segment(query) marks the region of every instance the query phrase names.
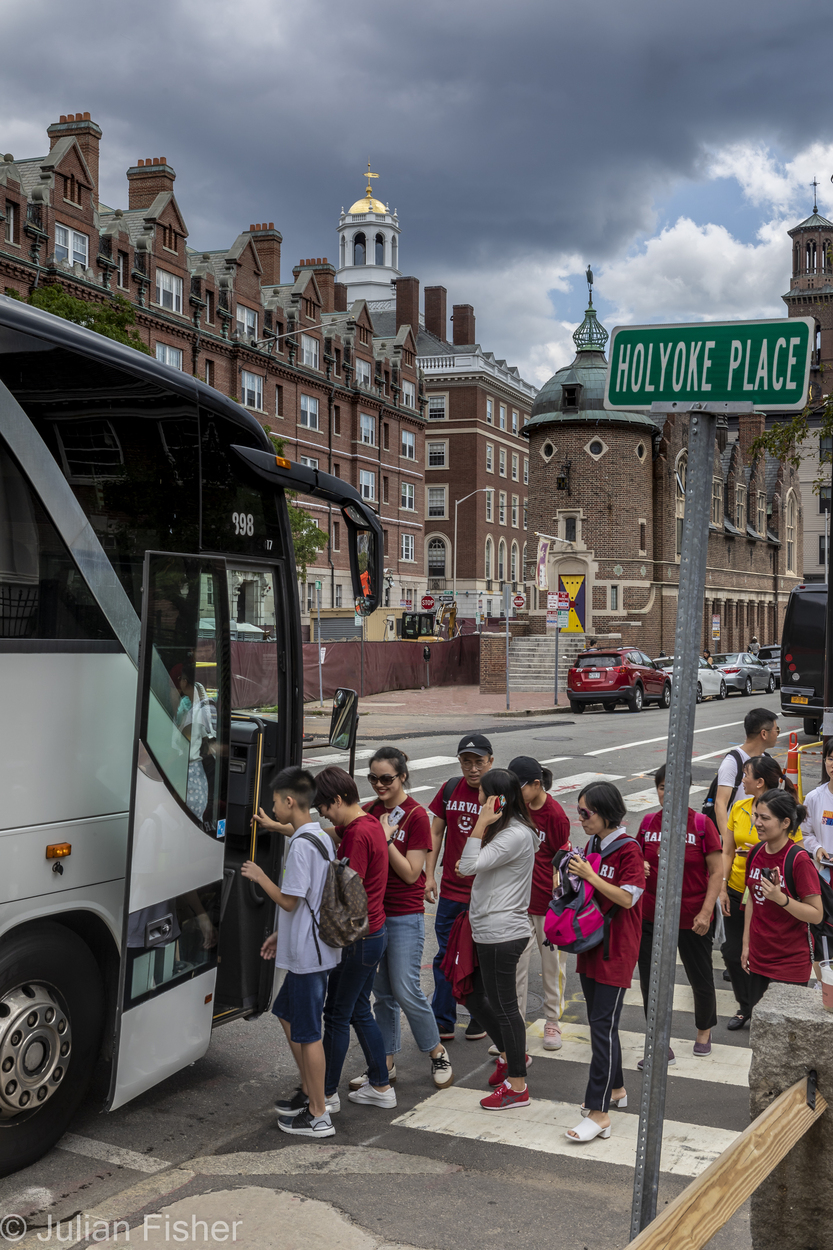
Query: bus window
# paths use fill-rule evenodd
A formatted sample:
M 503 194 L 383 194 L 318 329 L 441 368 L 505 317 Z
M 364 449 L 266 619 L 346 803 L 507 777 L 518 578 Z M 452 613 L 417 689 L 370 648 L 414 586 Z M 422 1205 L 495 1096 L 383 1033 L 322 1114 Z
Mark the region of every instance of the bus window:
M 278 715 L 280 682 L 278 669 L 279 653 L 282 648 L 277 580 L 273 570 L 228 561 L 228 587 L 230 607 L 230 637 L 232 710 L 254 712 L 272 718 Z
M 0 640 L 95 640 L 118 648 L 113 632 L 42 506 L 17 464 L 0 440 Z
M 264 486 L 242 463 L 230 447 L 248 441 L 246 431 L 221 414 L 201 407 L 200 421 L 202 483 L 202 548 L 206 550 L 228 552 L 262 558 L 266 553 L 272 558 L 285 556 L 282 540 L 275 487 Z

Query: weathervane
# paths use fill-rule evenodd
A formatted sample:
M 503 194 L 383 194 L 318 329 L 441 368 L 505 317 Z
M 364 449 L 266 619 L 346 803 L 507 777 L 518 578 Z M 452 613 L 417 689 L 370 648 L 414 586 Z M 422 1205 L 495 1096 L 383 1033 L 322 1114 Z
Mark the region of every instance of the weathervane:
M 371 172 L 370 167 L 370 161 L 368 161 L 366 176 L 368 180 L 368 184 L 366 188 L 366 195 L 368 199 L 372 198 L 372 188 L 369 180 L 380 177 L 378 173 Z
M 589 306 L 592 306 L 592 290 L 594 278 L 590 265 L 588 265 L 586 272 L 586 279 L 588 286 L 588 292 Z
M 814 206 L 813 211 L 815 215 L 818 212 L 817 201 L 817 189 L 819 184 L 814 174 L 814 178 L 811 184 L 814 190 Z M 830 180 L 833 181 L 833 178 Z

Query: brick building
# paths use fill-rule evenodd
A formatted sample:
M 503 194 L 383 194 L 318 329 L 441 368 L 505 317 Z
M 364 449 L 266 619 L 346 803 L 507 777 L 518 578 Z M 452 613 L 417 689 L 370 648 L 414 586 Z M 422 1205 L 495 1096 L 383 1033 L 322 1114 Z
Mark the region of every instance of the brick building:
M 675 415 L 658 422 L 645 413 L 608 412 L 603 409 L 607 333 L 598 322 L 591 302 L 581 327 L 574 334 L 577 350 L 573 364 L 558 371 L 540 392 L 524 432 L 529 444 L 529 530 L 561 538 L 549 560 L 549 585 L 570 593 L 572 652 L 589 634 L 615 644 L 633 645 L 653 657 L 662 649 L 673 655 L 686 475 L 688 418 Z M 778 641 L 789 592 L 801 576 L 802 528 L 801 487 L 796 469 L 769 456 L 752 459 L 749 446 L 766 424 L 763 414 L 740 417 L 737 433 L 719 432 L 714 457 L 702 645 L 716 652 L 746 647 L 753 634 L 762 642 Z M 532 597 L 530 632 L 546 632 L 544 595 Z M 719 624 L 719 639 L 712 636 L 715 617 Z M 530 559 L 537 552 L 534 538 L 529 547 Z
M 127 208 L 112 208 L 98 201 L 101 128 L 86 114 L 70 114 L 48 127 L 49 150 L 46 156 L 18 161 L 8 154 L 0 160 L 0 289 L 25 297 L 37 286 L 57 283 L 75 297 L 100 302 L 120 294 L 134 306 L 140 336 L 162 362 L 204 379 L 246 407 L 267 428 L 284 439 L 286 456 L 345 478 L 377 505 L 385 535 L 385 562 L 392 580 L 391 602 L 416 598 L 424 587 L 424 400 L 416 359 L 417 307 L 403 296 L 380 334 L 363 299 L 350 300 L 327 258 L 305 259 L 293 268 L 291 280 L 281 280 L 281 235 L 272 222 L 251 225 L 227 249 L 203 250 L 190 247 L 187 224 L 174 193 L 175 172 L 165 157 L 138 160 L 127 172 Z M 313 581 L 322 580 L 324 609 L 345 612 L 353 603 L 347 551 L 339 521 L 326 506 L 304 501 L 304 505 L 329 540 L 309 578 L 303 607 L 309 610 Z

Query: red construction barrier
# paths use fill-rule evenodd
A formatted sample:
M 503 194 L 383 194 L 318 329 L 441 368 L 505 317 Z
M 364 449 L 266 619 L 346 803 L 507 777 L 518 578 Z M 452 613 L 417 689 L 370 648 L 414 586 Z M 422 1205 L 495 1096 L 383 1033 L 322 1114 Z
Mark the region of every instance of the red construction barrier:
M 426 684 L 426 666 L 423 656 L 423 644 L 417 642 L 385 641 L 364 643 L 364 696 L 388 691 L 417 689 Z M 479 681 L 479 661 L 480 641 L 478 635 L 469 635 L 447 642 L 431 644 L 430 686 L 477 685 Z M 324 698 L 330 698 L 341 685 L 361 691 L 361 641 L 348 641 L 335 643 L 322 643 L 325 654 L 322 670 Z M 304 644 L 304 701 L 317 700 L 319 695 L 318 668 L 318 649 L 316 644 Z

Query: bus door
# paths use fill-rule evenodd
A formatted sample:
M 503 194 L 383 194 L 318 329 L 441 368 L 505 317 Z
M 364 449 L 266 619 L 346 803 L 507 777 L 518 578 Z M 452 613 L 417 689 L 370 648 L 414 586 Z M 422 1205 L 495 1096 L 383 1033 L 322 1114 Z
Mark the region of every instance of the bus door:
M 110 1109 L 118 1107 L 203 1055 L 209 1043 L 213 1017 L 223 885 L 230 732 L 230 690 L 228 584 L 225 560 L 148 551 L 144 558 L 139 678 L 130 809 L 122 949 Z

